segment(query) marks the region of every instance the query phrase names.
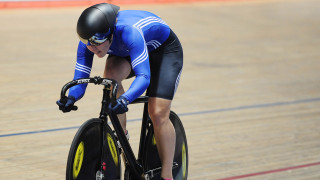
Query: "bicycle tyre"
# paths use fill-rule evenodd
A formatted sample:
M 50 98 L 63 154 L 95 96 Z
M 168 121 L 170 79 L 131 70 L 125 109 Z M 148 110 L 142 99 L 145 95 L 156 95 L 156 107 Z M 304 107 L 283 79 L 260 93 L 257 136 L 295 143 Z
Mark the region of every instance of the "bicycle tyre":
M 177 114 L 172 111 L 171 110 L 169 118 L 171 121 L 174 127 L 176 134 L 176 142 L 174 158 L 174 163 L 176 163 L 179 165 L 175 168 L 173 168 L 173 179 L 178 180 L 186 180 L 188 175 L 188 149 L 186 135 L 181 121 Z M 160 167 L 161 167 L 161 161 L 159 157 L 154 136 L 154 132 L 152 126 L 151 127 L 148 131 L 146 140 L 145 149 L 142 162 L 143 162 L 144 171 L 146 172 L 153 169 Z M 161 174 L 159 173 L 160 174 L 155 174 L 153 178 L 151 179 L 160 179 Z
M 114 134 L 111 129 L 108 125 L 104 124 L 102 120 L 97 118 L 93 118 L 85 122 L 78 130 L 75 136 L 71 145 L 68 157 L 66 171 L 66 180 L 96 180 L 96 175 L 98 171 L 103 172 L 104 179 L 113 180 L 120 179 L 121 173 L 121 163 L 119 154 L 119 150 L 116 145 L 117 145 Z M 101 166 L 104 161 L 105 163 L 104 167 Z M 105 141 L 103 143 L 103 136 L 104 138 Z

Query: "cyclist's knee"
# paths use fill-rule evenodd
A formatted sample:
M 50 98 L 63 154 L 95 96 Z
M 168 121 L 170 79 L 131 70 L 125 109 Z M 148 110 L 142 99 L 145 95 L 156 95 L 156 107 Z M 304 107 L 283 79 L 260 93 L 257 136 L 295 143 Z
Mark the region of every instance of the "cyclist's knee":
M 159 100 L 159 98 L 150 98 L 149 105 L 149 113 L 151 120 L 152 118 L 153 125 L 155 128 L 160 127 L 165 124 L 168 123 L 169 119 L 170 109 L 170 105 L 171 101 L 166 101 L 168 100 L 162 101 L 164 100 Z
M 167 123 L 168 123 L 169 119 L 169 117 L 167 116 L 163 116 L 163 114 L 159 113 L 152 113 L 151 112 L 150 117 L 152 120 L 154 128 L 158 129 L 156 128 L 161 127 Z

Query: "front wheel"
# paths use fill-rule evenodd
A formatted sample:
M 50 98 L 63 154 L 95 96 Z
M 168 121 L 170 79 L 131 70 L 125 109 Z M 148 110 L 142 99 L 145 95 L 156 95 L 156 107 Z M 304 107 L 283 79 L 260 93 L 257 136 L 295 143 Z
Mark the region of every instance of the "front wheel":
M 75 136 L 71 145 L 68 157 L 66 172 L 66 180 L 115 180 L 120 179 L 121 173 L 121 164 L 119 154 L 119 150 L 116 145 L 116 141 L 113 133 L 109 126 L 100 119 L 90 119 L 83 124 L 79 129 Z
M 188 173 L 188 149 L 186 136 L 184 128 L 178 115 L 171 111 L 169 118 L 173 125 L 176 133 L 176 142 L 172 174 L 173 172 L 173 179 L 178 180 L 186 180 Z M 143 157 L 143 167 L 145 168 L 145 172 L 152 170 L 154 171 L 153 175 L 155 176 L 151 179 L 160 179 L 161 166 L 161 162 L 158 154 L 155 137 L 154 136 L 154 132 L 152 126 L 148 131 L 146 140 L 145 149 Z

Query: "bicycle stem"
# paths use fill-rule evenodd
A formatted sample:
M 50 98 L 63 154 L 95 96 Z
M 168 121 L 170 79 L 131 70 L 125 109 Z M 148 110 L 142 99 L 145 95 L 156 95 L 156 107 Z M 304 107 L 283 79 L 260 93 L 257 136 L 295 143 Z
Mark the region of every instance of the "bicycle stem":
M 109 109 L 109 103 L 111 103 L 111 100 L 110 95 L 109 95 L 111 90 L 110 89 L 110 85 L 105 85 L 104 89 L 103 90 L 103 96 L 101 104 L 102 103 L 100 114 L 100 117 L 98 118 L 106 120 Z

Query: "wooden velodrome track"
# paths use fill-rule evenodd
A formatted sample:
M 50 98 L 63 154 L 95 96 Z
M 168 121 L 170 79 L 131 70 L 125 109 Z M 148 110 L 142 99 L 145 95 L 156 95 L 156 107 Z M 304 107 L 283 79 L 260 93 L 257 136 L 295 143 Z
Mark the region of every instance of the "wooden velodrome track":
M 147 5 L 123 6 L 122 9 L 142 9 L 154 12 L 162 17 L 173 29 L 182 41 L 185 55 L 184 68 L 179 88 L 172 107 L 182 118 L 187 135 L 189 147 L 189 179 L 196 180 L 201 179 L 238 179 L 315 180 L 320 179 L 320 36 L 320 2 L 316 0 L 251 0 L 253 1 Z M 0 71 L 1 79 L 0 98 L 0 180 L 23 180 L 59 180 L 65 178 L 65 168 L 69 147 L 78 127 L 87 119 L 97 116 L 100 110 L 101 86 L 89 86 L 84 98 L 78 102 L 79 111 L 64 114 L 59 111 L 55 103 L 58 98 L 62 85 L 73 78 L 78 38 L 75 32 L 76 21 L 84 7 L 66 8 L 0 10 Z M 128 127 L 131 137 L 130 141 L 136 153 L 140 128 L 141 107 L 133 104 L 128 115 Z M 105 59 L 96 58 L 91 75 L 102 75 Z

